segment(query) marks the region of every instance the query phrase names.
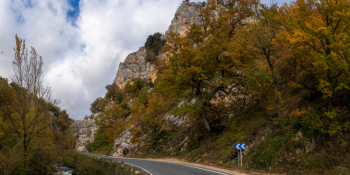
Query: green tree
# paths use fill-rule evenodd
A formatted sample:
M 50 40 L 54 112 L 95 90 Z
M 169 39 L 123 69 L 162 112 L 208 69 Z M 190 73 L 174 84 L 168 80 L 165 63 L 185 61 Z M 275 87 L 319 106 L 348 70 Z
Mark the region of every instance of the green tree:
M 94 114 L 99 113 L 97 112 L 103 111 L 103 110 L 107 104 L 106 100 L 107 102 L 107 100 L 100 97 L 98 98 L 91 104 L 90 109 L 91 113 Z
M 125 92 L 132 93 L 137 93 L 145 86 L 145 82 L 139 77 L 135 78 L 134 77 L 131 81 L 131 83 L 129 82 L 128 81 L 124 88 L 127 91 Z
M 112 99 L 114 101 L 118 101 L 120 103 L 123 99 L 124 94 L 121 92 L 116 84 L 111 84 L 113 85 L 108 85 L 105 87 L 107 91 L 106 95 L 105 93 L 105 98 L 108 99 Z
M 158 32 L 151 35 L 149 35 L 145 43 L 145 47 L 147 51 L 146 61 L 152 63 L 157 59 L 156 57 L 166 42 L 166 40 L 162 39 L 162 34 Z

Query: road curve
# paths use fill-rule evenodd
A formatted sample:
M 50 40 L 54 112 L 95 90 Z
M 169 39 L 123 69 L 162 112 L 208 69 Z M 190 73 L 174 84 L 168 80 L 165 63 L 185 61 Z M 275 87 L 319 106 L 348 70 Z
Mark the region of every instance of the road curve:
M 115 160 L 119 162 L 123 162 L 127 164 L 135 166 L 144 170 L 152 175 L 229 175 L 229 174 L 209 169 L 193 166 L 183 164 L 164 162 L 156 161 L 152 160 L 134 159 L 121 158 L 111 157 L 93 154 L 89 153 L 86 153 L 78 152 L 85 155 Z

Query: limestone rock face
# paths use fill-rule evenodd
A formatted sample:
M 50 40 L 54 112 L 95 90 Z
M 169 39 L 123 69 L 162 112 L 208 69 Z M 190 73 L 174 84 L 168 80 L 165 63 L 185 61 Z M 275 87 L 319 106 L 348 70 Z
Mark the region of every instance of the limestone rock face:
M 86 149 L 84 149 L 86 145 L 93 142 L 94 140 L 94 135 L 96 132 L 98 128 L 98 127 L 95 123 L 95 122 L 94 118 L 98 116 L 98 114 L 94 114 L 96 115 L 87 118 L 87 120 L 78 120 L 71 124 L 70 129 L 72 132 L 74 137 L 76 138 L 77 142 L 76 148 L 80 150 L 77 151 L 83 151 Z
M 115 157 L 122 157 L 126 156 L 129 152 L 128 146 L 129 148 L 129 146 L 133 148 L 133 143 L 131 143 L 131 131 L 130 133 L 129 128 L 126 129 L 126 130 L 115 139 L 113 146 L 111 155 Z
M 168 124 L 171 123 L 177 126 L 182 126 L 180 125 L 187 121 L 189 117 L 188 118 L 188 114 L 186 114 L 183 116 L 176 116 L 172 114 L 169 112 L 165 114 L 163 121 L 164 124 Z
M 124 62 L 119 64 L 119 68 L 114 82 L 121 90 L 124 86 L 134 78 L 140 77 L 142 79 L 147 81 L 151 79 L 153 83 L 157 76 L 157 72 L 154 65 L 146 61 L 145 59 L 147 52 L 145 47 L 141 47 L 137 52 L 132 53 L 127 56 Z M 202 19 L 199 15 L 201 11 L 204 6 L 200 3 L 188 2 L 184 2 L 179 8 L 176 13 L 174 18 L 171 23 L 166 33 L 173 32 L 179 33 L 183 35 L 187 32 L 187 26 L 193 23 L 200 24 L 202 23 Z M 165 54 L 158 55 L 162 58 L 165 58 Z
M 141 47 L 137 52 L 132 53 L 128 55 L 124 62 L 119 64 L 119 68 L 115 79 L 114 82 L 120 89 L 124 88 L 125 85 L 134 78 L 140 77 L 141 79 L 146 80 L 152 79 L 153 82 L 155 79 L 155 77 L 151 75 L 155 74 L 155 70 L 154 65 L 149 63 L 150 62 L 146 62 L 145 58 L 147 53 L 145 47 Z
M 199 16 L 201 12 L 205 7 L 207 3 L 203 4 L 200 2 L 194 3 L 196 2 L 183 2 L 183 4 L 178 8 L 172 21 L 171 24 L 166 32 L 167 33 L 172 32 L 181 34 L 179 35 L 181 36 L 185 36 L 186 32 L 187 32 L 189 27 L 193 24 L 195 24 L 199 25 L 203 23 L 203 18 Z M 219 13 L 221 8 L 226 8 L 230 2 L 229 0 L 222 0 L 221 4 L 217 4 L 217 9 L 213 12 L 216 17 L 219 17 Z M 251 5 L 250 7 L 259 17 L 259 10 L 262 9 L 262 8 L 259 1 L 258 6 Z M 247 21 L 245 22 L 254 22 L 253 18 L 249 18 L 245 20 Z
M 188 121 L 189 117 L 189 116 L 190 115 L 186 114 L 182 116 L 177 116 L 170 113 L 172 112 L 167 112 L 169 113 L 166 113 L 162 122 L 163 122 L 163 126 L 164 124 L 168 124 L 171 123 L 177 126 L 180 126 L 187 121 Z M 195 99 L 193 99 L 193 100 L 189 102 L 185 101 L 185 100 L 179 103 L 178 106 L 179 107 L 180 107 L 187 104 L 193 104 L 195 103 Z
M 192 2 L 183 2 L 183 4 L 178 8 L 172 21 L 171 24 L 166 32 L 167 33 L 171 32 L 178 33 L 182 36 L 184 36 L 188 30 L 188 26 L 191 26 L 191 24 L 198 24 L 198 25 L 202 23 L 202 17 L 199 16 L 201 11 L 205 6 L 201 5 L 203 4 L 199 2 L 196 3 Z

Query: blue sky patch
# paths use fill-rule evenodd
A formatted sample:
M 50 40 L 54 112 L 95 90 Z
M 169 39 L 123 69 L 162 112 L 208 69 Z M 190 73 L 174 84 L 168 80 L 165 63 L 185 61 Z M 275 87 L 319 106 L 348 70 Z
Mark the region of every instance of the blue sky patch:
M 68 0 L 68 2 L 71 7 L 71 9 L 67 11 L 67 21 L 71 21 L 73 25 L 76 25 L 76 21 L 80 13 L 80 9 L 79 4 L 80 0 Z

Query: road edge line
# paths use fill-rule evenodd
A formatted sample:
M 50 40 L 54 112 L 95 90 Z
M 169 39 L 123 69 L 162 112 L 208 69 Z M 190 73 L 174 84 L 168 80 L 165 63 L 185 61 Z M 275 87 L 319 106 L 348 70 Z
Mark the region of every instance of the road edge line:
M 223 175 L 232 175 L 227 173 L 226 173 L 210 169 L 206 168 L 202 168 L 197 166 L 182 164 L 182 163 L 169 162 L 165 162 L 163 163 L 168 163 L 180 165 L 189 167 L 198 169 L 207 171 Z M 163 161 L 159 161 L 157 162 L 161 162 Z
M 135 159 L 137 160 L 141 160 L 152 161 L 166 163 L 181 165 L 194 168 L 203 170 L 219 174 L 224 175 L 233 175 L 231 174 L 222 172 L 215 170 L 211 170 L 213 169 L 199 167 L 197 166 L 189 165 L 181 163 L 170 162 L 164 161 L 153 160 L 143 159 Z
M 128 164 L 129 165 L 134 166 L 144 171 L 150 175 L 154 175 L 152 173 L 145 169 L 141 167 L 128 163 L 123 162 L 124 164 Z M 116 161 L 116 162 L 120 162 L 120 163 L 123 161 L 118 161 L 113 159 L 115 158 L 111 157 L 102 155 L 98 155 L 105 159 L 110 159 Z M 86 153 L 84 154 L 92 154 L 89 156 L 93 155 L 97 155 L 98 154 Z

